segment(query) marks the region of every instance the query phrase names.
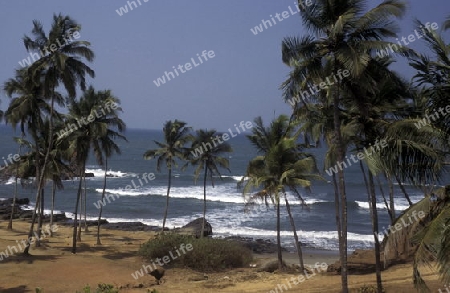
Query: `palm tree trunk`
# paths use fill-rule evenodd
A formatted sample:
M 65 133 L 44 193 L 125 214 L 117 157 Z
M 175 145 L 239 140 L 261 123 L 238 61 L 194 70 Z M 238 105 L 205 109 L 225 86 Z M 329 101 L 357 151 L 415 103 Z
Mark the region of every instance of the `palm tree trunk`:
M 281 237 L 280 232 L 281 234 L 281 230 L 280 207 L 280 200 L 279 195 L 277 195 L 276 202 L 276 206 L 277 212 L 276 210 L 277 216 L 277 221 L 276 225 L 277 231 L 277 252 L 278 264 L 278 268 L 280 272 L 283 271 L 283 263 L 281 245 Z
M 390 209 L 392 216 L 392 223 L 395 221 L 396 217 L 395 207 L 394 196 L 394 188 L 391 175 L 388 177 L 387 178 L 389 186 L 389 201 Z
M 386 199 L 383 187 L 379 177 L 377 175 L 377 181 L 379 188 L 381 195 L 382 193 L 383 201 L 384 203 L 388 212 L 391 221 L 391 225 L 393 223 L 395 219 L 392 214 L 391 209 Z M 391 194 L 390 195 L 391 197 Z
M 85 170 L 83 173 L 83 177 L 82 177 L 84 188 L 82 189 L 81 198 L 80 196 L 81 201 L 80 204 L 79 223 L 77 237 L 77 241 L 81 241 L 82 222 L 82 218 L 83 212 L 84 203 L 86 200 L 85 196 L 86 194 L 86 187 L 85 174 Z
M 347 202 L 345 186 L 344 169 L 338 168 L 338 186 L 340 197 L 340 203 L 341 209 L 340 213 L 341 219 L 341 227 L 342 231 L 340 245 L 339 243 L 341 266 L 341 273 L 342 293 L 348 293 L 348 281 L 347 250 Z M 337 146 L 336 151 L 336 157 L 339 164 L 345 162 L 344 158 L 345 154 L 341 132 L 340 126 L 341 128 L 339 101 L 340 103 L 340 95 L 339 91 L 340 83 L 337 86 L 337 93 L 333 95 L 333 110 L 334 130 L 335 142 Z M 336 65 L 336 58 L 335 63 Z
M 378 218 L 376 202 L 375 186 L 372 172 L 368 169 L 368 176 L 369 180 L 367 180 L 365 169 L 361 160 L 359 162 L 368 194 L 368 198 L 370 209 L 372 224 L 372 229 L 374 237 L 375 249 L 375 264 L 376 268 L 377 290 L 378 293 L 383 293 L 382 285 L 381 270 L 380 244 L 378 234 L 379 236 L 378 225 Z
M 16 200 L 18 192 L 18 169 L 19 165 L 20 164 L 16 163 L 15 181 L 14 192 L 13 200 L 9 222 L 7 228 L 7 230 L 12 230 L 13 216 L 14 218 Z M 21 150 L 21 145 L 19 145 L 19 149 L 18 153 L 20 156 Z M 23 139 L 23 134 L 22 137 Z
M 99 212 L 97 228 L 97 245 L 102 245 L 100 239 L 100 224 L 102 212 L 103 205 L 100 204 L 100 208 Z M 103 186 L 101 201 L 103 202 L 105 195 L 106 186 L 107 174 L 108 159 L 106 157 L 105 159 L 105 172 Z
M 84 232 L 89 232 L 89 231 L 87 223 L 87 196 L 86 181 L 84 177 Z
M 52 226 L 53 228 L 54 213 L 55 199 L 56 189 L 56 185 L 54 180 L 52 186 L 52 191 L 51 202 L 52 200 L 51 207 L 50 224 L 50 236 L 53 236 L 53 231 Z
M 305 271 L 304 264 L 303 260 L 302 253 L 301 245 L 300 245 L 296 229 L 294 220 L 291 212 L 290 205 L 286 196 L 286 194 L 284 194 L 285 199 L 286 207 L 289 217 L 291 225 L 294 235 L 296 249 L 298 254 L 300 270 L 303 274 Z
M 164 233 L 164 230 L 167 217 L 169 204 L 169 195 L 171 186 L 172 168 L 170 167 L 168 171 L 169 171 L 168 176 L 169 176 L 168 181 L 168 185 L 166 197 L 166 206 L 163 218 L 163 222 L 162 229 L 161 233 Z M 205 202 L 206 200 L 206 190 L 205 192 Z M 204 211 L 204 218 L 205 216 L 205 212 L 207 211 Z M 204 224 L 203 222 L 203 226 L 204 228 Z
M 77 241 L 81 242 L 81 231 L 82 223 L 83 205 L 83 191 L 81 191 L 80 199 L 80 203 L 79 210 L 80 208 L 79 218 L 79 222 L 77 236 Z
M 40 159 L 38 147 L 38 138 L 34 135 L 33 135 L 35 142 L 35 146 L 36 152 L 35 150 L 36 174 L 36 186 L 37 190 L 36 199 L 36 203 L 33 211 L 30 228 L 28 234 L 27 239 L 31 239 L 33 235 L 34 229 L 34 225 L 36 221 L 37 211 L 37 209 L 39 205 L 41 193 L 40 191 L 41 189 L 40 185 L 42 184 L 40 173 L 40 167 L 39 165 Z M 26 244 L 23 253 L 25 255 L 29 255 L 30 243 L 29 241 L 26 241 Z
M 382 283 L 381 268 L 381 253 L 380 244 L 378 236 L 379 232 L 378 221 L 378 213 L 376 205 L 376 201 L 375 186 L 372 173 L 369 169 L 369 180 L 371 196 L 371 203 L 372 207 L 371 207 L 373 231 L 374 235 L 375 243 L 375 259 L 376 269 L 377 289 L 378 293 L 383 293 Z
M 207 172 L 207 167 L 205 162 L 204 182 L 204 197 L 203 214 L 202 227 L 201 232 L 201 236 L 199 237 L 204 237 L 204 233 L 206 217 L 206 190 Z
M 80 199 L 82 190 L 82 177 L 84 176 L 85 170 L 85 164 L 83 161 L 83 164 L 80 176 L 80 180 L 78 189 L 76 202 L 74 214 L 74 219 L 73 234 L 73 238 L 72 253 L 75 254 L 76 254 L 77 233 L 77 223 L 78 211 L 78 207 L 80 203 Z
M 398 176 L 395 173 L 395 176 L 396 180 L 399 185 L 400 188 L 404 194 L 410 206 L 414 205 L 413 204 L 411 200 L 410 199 L 410 198 Z
M 337 182 L 335 173 L 333 173 L 332 178 L 333 185 L 334 189 L 335 203 L 335 219 L 337 227 L 339 245 L 341 245 L 342 239 L 342 231 L 341 222 L 340 211 L 341 213 L 340 206 L 340 202 Z M 340 256 L 341 266 L 342 264 L 342 256 L 340 252 Z
M 41 195 L 39 207 L 38 227 L 37 230 L 37 238 L 35 243 L 35 247 L 40 247 L 41 245 L 40 239 L 41 239 L 42 228 L 44 217 L 44 196 L 45 190 L 44 187 L 41 191 Z
M 36 167 L 37 171 L 36 172 L 38 176 L 36 178 L 37 182 L 36 203 L 35 209 L 34 209 L 30 227 L 27 239 L 29 239 L 33 236 L 34 224 L 36 217 L 37 205 L 40 200 L 41 191 L 44 187 L 45 182 L 44 180 L 46 167 L 47 165 L 50 152 L 53 146 L 53 127 L 54 105 L 54 93 L 51 96 L 51 107 L 49 121 L 49 142 L 44 159 L 41 171 L 38 171 L 39 159 L 40 159 L 39 152 L 39 144 L 37 139 L 35 140 L 36 152 Z M 29 255 L 29 251 L 30 245 L 28 240 L 23 253 L 25 255 Z

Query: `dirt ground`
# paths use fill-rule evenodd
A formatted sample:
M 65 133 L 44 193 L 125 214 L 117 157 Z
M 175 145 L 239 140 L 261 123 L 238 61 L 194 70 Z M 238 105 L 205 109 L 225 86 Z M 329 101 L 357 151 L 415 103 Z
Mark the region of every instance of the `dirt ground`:
M 96 241 L 95 229 L 91 228 L 90 232 L 83 233 L 81 242 L 75 255 L 71 253 L 71 229 L 60 225 L 54 237 L 44 239 L 42 248 L 32 248 L 28 257 L 16 254 L 0 261 L 0 293 L 11 293 L 35 292 L 35 288 L 42 288 L 44 293 L 74 293 L 89 285 L 94 288 L 100 283 L 113 284 L 123 292 L 150 292 L 155 289 L 158 293 L 215 292 L 292 292 L 340 292 L 340 276 L 327 273 L 317 273 L 299 283 L 298 274 L 283 274 L 259 272 L 258 267 L 275 258 L 270 255 L 255 255 L 256 268 L 249 267 L 220 273 L 209 273 L 197 272 L 189 269 L 167 268 L 162 284 L 158 285 L 153 276 L 146 275 L 136 280 L 131 274 L 140 269 L 144 263 L 137 255 L 138 247 L 153 236 L 152 232 L 133 232 L 102 229 L 102 246 L 95 245 Z M 387 293 L 415 292 L 412 282 L 412 264 L 395 265 L 382 273 L 383 281 Z M 26 232 L 29 226 L 28 222 L 16 221 L 13 231 L 6 231 L 7 222 L 0 222 L 0 252 L 26 238 Z M 375 284 L 375 274 L 349 275 L 349 285 L 354 293 L 363 284 Z M 326 262 L 331 263 L 330 255 L 305 254 L 305 263 L 310 264 Z M 425 271 L 424 277 L 431 284 L 432 292 L 438 292 L 438 288 L 443 288 L 434 272 Z M 285 257 L 292 260 L 295 255 L 289 254 Z

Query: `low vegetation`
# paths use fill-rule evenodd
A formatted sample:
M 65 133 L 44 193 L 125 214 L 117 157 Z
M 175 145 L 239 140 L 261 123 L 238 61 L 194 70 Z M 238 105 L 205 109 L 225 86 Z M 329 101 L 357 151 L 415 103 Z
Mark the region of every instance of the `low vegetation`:
M 147 260 L 155 262 L 157 258 L 161 259 L 165 256 L 169 256 L 171 260 L 169 266 L 187 267 L 199 271 L 220 271 L 235 268 L 248 266 L 252 259 L 252 252 L 237 242 L 222 239 L 204 238 L 196 238 L 189 236 L 170 234 L 164 234 L 147 242 L 140 247 L 139 254 Z M 182 244 L 187 245 L 192 245 L 192 249 L 184 253 L 179 249 Z M 177 248 L 181 255 L 176 254 Z
M 363 285 L 363 286 L 359 288 L 358 293 L 377 293 L 377 287 L 373 285 Z M 382 288 L 382 292 L 384 293 L 386 292 L 384 288 Z

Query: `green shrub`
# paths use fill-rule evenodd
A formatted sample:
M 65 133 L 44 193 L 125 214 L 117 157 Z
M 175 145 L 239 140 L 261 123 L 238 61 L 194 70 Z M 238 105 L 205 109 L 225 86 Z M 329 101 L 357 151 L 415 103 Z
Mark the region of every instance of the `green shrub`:
M 361 293 L 377 293 L 377 287 L 373 285 L 363 285 L 363 286 L 359 288 L 358 292 Z M 385 289 L 383 288 L 382 287 L 382 292 L 385 293 Z
M 190 268 L 195 270 L 206 271 L 217 271 L 234 268 L 247 266 L 252 260 L 252 254 L 250 250 L 244 247 L 239 243 L 222 239 L 214 239 L 206 237 L 197 239 L 193 237 L 174 234 L 164 234 L 147 242 L 141 246 L 139 253 L 141 255 L 149 261 L 155 262 L 155 258 L 161 258 L 172 255 L 178 257 L 174 259 L 171 258 L 169 265 L 177 265 Z M 192 245 L 192 250 L 183 253 L 180 249 L 181 244 Z M 181 256 L 176 253 L 177 248 Z
M 145 258 L 149 261 L 153 261 L 157 258 L 161 258 L 161 259 L 165 256 L 170 256 L 170 252 L 171 253 L 178 258 L 175 259 L 171 259 L 170 266 L 181 262 L 184 255 L 180 250 L 181 257 L 175 251 L 180 248 L 181 244 L 185 244 L 192 243 L 193 239 L 192 237 L 174 234 L 163 234 L 165 235 L 160 235 L 155 238 L 150 240 L 145 243 L 140 247 L 139 254 Z
M 116 290 L 113 285 L 109 284 L 101 283 L 102 284 L 98 284 L 98 286 L 95 292 L 92 292 L 93 293 L 117 293 L 119 292 L 117 288 Z M 91 293 L 91 290 L 90 286 L 88 285 L 84 287 L 82 293 Z M 76 292 L 79 293 L 79 291 Z

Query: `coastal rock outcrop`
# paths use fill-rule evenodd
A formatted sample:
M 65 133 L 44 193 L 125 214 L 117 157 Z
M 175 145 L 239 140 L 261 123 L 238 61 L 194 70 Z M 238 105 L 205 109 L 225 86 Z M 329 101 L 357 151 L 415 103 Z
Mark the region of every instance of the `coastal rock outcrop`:
M 201 232 L 202 228 L 203 218 L 197 218 L 184 226 L 180 228 L 174 230 L 175 233 L 186 235 L 190 235 L 194 236 L 197 238 L 201 237 Z M 213 234 L 211 224 L 206 220 L 205 219 L 204 235 L 202 236 L 209 236 Z
M 13 219 L 31 219 L 33 214 L 33 210 L 24 209 L 23 205 L 29 205 L 30 201 L 28 198 L 17 198 L 15 203 L 14 210 Z M 9 199 L 0 200 L 0 219 L 5 220 L 9 219 L 12 211 L 13 198 L 7 198 Z M 63 222 L 68 220 L 64 213 L 55 213 L 53 216 L 53 222 Z M 45 215 L 44 222 L 49 221 L 51 215 Z

